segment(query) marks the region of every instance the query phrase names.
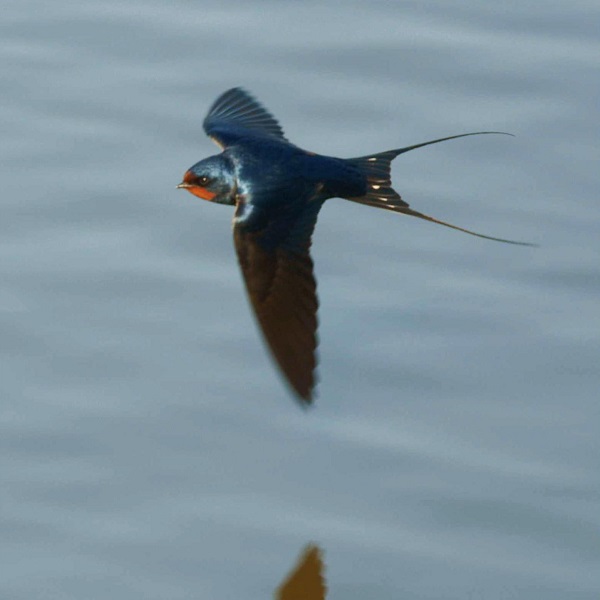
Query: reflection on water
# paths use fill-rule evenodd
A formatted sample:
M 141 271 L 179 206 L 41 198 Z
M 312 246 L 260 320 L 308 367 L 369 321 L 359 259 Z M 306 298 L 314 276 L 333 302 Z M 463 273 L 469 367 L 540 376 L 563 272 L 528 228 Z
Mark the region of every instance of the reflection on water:
M 323 573 L 324 568 L 322 556 L 322 552 L 318 546 L 314 545 L 308 545 L 298 559 L 297 563 L 285 580 L 276 591 L 275 598 L 278 600 L 325 600 L 327 589 Z

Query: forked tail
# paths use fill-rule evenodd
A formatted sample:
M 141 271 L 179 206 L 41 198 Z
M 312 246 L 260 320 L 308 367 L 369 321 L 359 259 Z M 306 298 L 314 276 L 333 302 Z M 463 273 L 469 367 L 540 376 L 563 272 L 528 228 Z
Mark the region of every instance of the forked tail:
M 402 148 L 347 160 L 356 167 L 366 174 L 368 183 L 368 190 L 365 195 L 358 197 L 347 197 L 348 200 L 416 217 L 454 229 L 477 237 L 505 243 L 527 246 L 536 246 L 536 244 L 516 241 L 494 237 L 478 233 L 437 219 L 414 210 L 408 205 L 392 187 L 390 173 L 391 161 L 401 154 L 425 146 L 449 140 L 473 135 L 492 134 L 512 135 L 501 132 L 490 132 L 486 131 L 450 136 Z

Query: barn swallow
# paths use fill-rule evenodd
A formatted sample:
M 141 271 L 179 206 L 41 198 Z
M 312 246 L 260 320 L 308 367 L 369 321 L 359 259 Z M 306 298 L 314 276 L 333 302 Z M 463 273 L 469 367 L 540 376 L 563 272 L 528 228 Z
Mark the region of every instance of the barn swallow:
M 268 111 L 243 89 L 233 88 L 222 94 L 214 103 L 203 123 L 206 134 L 221 147 L 222 152 L 198 162 L 188 169 L 178 187 L 206 201 L 234 206 L 233 231 L 234 243 L 249 299 L 266 342 L 274 358 L 301 402 L 309 404 L 312 400 L 315 381 L 318 301 L 310 251 L 312 234 L 322 205 L 329 198 L 337 197 L 419 218 L 483 238 L 513 244 L 526 245 L 530 244 L 488 236 L 436 219 L 412 209 L 392 187 L 390 173 L 391 161 L 399 155 L 418 148 L 448 140 L 474 135 L 501 133 L 485 131 L 450 136 L 401 148 L 349 159 L 321 155 L 301 149 L 287 140 L 279 123 Z

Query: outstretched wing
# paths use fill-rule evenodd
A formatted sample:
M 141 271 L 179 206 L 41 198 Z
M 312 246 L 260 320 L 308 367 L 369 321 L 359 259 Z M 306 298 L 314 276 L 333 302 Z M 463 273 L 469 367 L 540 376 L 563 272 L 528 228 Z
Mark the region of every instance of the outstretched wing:
M 248 135 L 273 137 L 287 142 L 281 127 L 275 118 L 250 95 L 244 90 L 240 88 L 232 88 L 221 95 L 214 103 L 204 121 L 204 130 L 216 143 L 223 147 L 230 145 L 240 138 Z
M 318 303 L 312 260 L 309 253 L 312 233 L 315 226 L 320 203 L 315 201 L 294 214 L 282 213 L 278 215 L 256 214 L 260 209 L 239 204 L 233 229 L 235 246 L 250 301 L 263 334 L 272 354 L 291 386 L 305 403 L 311 403 L 315 381 Z M 245 209 L 253 212 L 252 224 L 242 221 L 239 217 Z

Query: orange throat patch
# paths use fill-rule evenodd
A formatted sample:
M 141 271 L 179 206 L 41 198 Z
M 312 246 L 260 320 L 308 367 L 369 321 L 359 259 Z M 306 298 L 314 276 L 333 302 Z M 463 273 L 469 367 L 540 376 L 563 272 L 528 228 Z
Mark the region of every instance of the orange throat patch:
M 205 200 L 212 201 L 217 194 L 208 190 L 203 187 L 195 185 L 185 188 L 192 194 L 200 198 Z

